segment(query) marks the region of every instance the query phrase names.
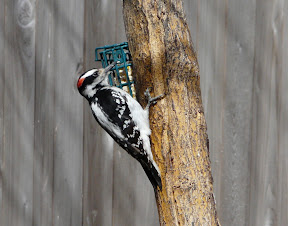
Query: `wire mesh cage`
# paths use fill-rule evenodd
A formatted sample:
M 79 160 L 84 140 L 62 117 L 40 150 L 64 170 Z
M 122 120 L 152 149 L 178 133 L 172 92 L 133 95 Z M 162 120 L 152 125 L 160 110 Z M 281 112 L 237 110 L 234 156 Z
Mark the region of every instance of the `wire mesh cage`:
M 109 82 L 111 86 L 116 86 L 124 90 L 129 93 L 133 97 L 135 97 L 135 88 L 133 79 L 132 74 L 132 60 L 127 41 L 122 43 L 112 45 L 108 45 L 101 47 L 96 48 L 95 51 L 96 61 L 101 61 L 102 67 L 106 67 L 113 62 L 117 62 L 115 68 L 109 76 Z

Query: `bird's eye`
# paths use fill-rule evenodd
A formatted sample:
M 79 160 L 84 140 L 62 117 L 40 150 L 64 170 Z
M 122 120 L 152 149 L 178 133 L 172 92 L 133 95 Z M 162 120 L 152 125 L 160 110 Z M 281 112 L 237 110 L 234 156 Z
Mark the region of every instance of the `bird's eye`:
M 98 71 L 95 71 L 93 74 L 93 76 L 96 76 L 94 77 L 98 76 Z

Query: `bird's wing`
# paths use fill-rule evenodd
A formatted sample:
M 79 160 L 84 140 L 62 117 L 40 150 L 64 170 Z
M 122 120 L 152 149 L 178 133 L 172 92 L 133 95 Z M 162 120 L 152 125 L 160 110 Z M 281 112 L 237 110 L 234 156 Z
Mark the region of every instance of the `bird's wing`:
M 118 92 L 112 89 L 104 88 L 106 89 L 101 89 L 96 92 L 97 101 L 91 103 L 91 107 L 93 111 L 94 116 L 99 123 L 110 135 L 118 144 L 132 156 L 138 160 L 142 166 L 155 189 L 158 185 L 162 190 L 161 176 L 158 168 L 156 164 L 153 160 L 149 155 L 149 150 L 145 150 L 142 143 L 148 140 L 142 137 L 147 135 L 141 133 L 141 129 L 139 129 L 137 125 L 132 118 L 131 110 L 128 106 L 128 98 L 133 98 L 127 94 L 122 92 Z M 130 102 L 135 100 L 129 99 Z M 139 117 L 142 117 L 140 113 Z M 148 138 L 149 141 L 149 137 L 144 137 Z M 150 141 L 149 144 L 150 147 Z
M 112 89 L 105 88 L 98 90 L 96 94 L 97 102 L 91 104 L 91 107 L 93 110 L 94 115 L 96 119 L 99 123 L 112 137 L 119 145 L 125 149 L 128 148 L 133 150 L 130 151 L 136 152 L 138 149 L 138 155 L 148 155 L 143 148 L 143 140 L 141 136 L 140 130 L 133 120 L 131 116 L 131 111 L 127 103 L 127 98 L 133 98 L 122 92 L 118 92 Z

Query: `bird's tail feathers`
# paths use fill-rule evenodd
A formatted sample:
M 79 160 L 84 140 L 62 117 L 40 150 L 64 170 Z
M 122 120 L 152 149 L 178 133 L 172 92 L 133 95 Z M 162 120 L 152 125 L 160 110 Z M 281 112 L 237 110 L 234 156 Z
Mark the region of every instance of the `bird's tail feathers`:
M 148 177 L 154 188 L 155 190 L 157 187 L 158 186 L 162 191 L 162 185 L 161 176 L 158 167 L 155 162 L 155 165 L 153 164 L 154 162 L 148 161 L 148 162 L 141 160 L 140 159 L 140 164 L 141 164 L 145 172 Z

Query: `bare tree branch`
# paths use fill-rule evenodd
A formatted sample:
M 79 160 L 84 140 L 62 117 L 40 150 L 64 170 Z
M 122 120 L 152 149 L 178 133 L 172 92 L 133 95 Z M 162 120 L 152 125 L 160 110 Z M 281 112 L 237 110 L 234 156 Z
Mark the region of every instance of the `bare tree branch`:
M 152 108 L 150 117 L 152 149 L 157 163 L 161 171 L 163 189 L 155 191 L 161 225 L 219 225 L 217 217 L 213 192 L 213 182 L 209 157 L 207 129 L 203 110 L 200 87 L 200 79 L 197 58 L 193 48 L 190 34 L 183 10 L 183 3 L 179 0 L 123 0 L 123 10 L 125 27 L 133 62 L 133 72 L 136 83 L 137 97 L 141 104 L 145 105 L 144 92 L 147 87 L 153 87 L 154 95 L 165 93 L 166 97 L 160 101 Z

